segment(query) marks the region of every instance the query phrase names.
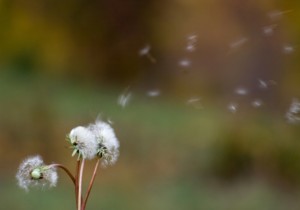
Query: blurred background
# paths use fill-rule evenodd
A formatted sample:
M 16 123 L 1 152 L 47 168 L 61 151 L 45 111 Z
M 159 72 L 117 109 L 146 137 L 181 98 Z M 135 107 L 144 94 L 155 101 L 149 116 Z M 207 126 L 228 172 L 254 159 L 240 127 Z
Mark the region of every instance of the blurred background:
M 74 171 L 76 158 L 72 158 L 65 136 L 74 126 L 91 124 L 98 116 L 112 124 L 121 145 L 120 157 L 116 165 L 99 171 L 87 209 L 173 210 L 186 209 L 221 210 L 300 209 L 300 99 L 299 48 L 300 38 L 300 2 L 289 0 L 284 1 L 274 0 L 174 0 L 129 0 L 125 1 L 65 0 L 0 0 L 0 193 L 1 209 L 75 209 L 75 198 L 72 184 L 61 171 L 57 188 L 31 191 L 27 193 L 18 188 L 15 176 L 20 162 L 28 156 L 40 154 L 47 163 L 62 163 Z M 94 163 L 90 160 L 83 180 L 88 183 Z

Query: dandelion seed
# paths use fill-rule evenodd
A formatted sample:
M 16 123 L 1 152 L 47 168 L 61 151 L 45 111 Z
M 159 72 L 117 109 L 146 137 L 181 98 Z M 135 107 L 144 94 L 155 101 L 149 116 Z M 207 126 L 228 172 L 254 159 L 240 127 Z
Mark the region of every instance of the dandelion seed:
M 235 92 L 236 94 L 241 95 L 247 95 L 248 94 L 248 90 L 242 87 L 240 87 L 236 89 Z
M 194 45 L 187 45 L 186 47 L 186 51 L 190 52 L 194 52 L 196 49 Z
M 67 136 L 67 140 L 71 143 L 71 147 L 73 150 L 72 156 L 78 154 L 78 159 L 82 158 L 85 159 L 92 159 L 96 156 L 97 152 L 97 143 L 95 139 L 95 135 L 88 129 L 87 128 L 82 126 L 79 126 L 71 130 L 70 134 Z
M 188 41 L 192 43 L 198 42 L 197 41 L 197 35 L 193 34 L 191 36 L 190 34 L 187 38 Z
M 293 46 L 289 44 L 287 44 L 283 46 L 283 53 L 288 54 L 292 54 L 294 51 L 295 50 Z
M 258 79 L 259 84 L 259 88 L 265 89 L 269 87 L 268 86 L 267 82 L 261 79 Z
M 156 97 L 160 95 L 160 91 L 158 90 L 150 90 L 152 91 L 148 91 L 147 94 L 149 97 Z
M 300 101 L 297 99 L 295 98 L 293 99 L 288 111 L 287 110 L 286 117 L 288 122 L 293 124 L 296 123 L 300 122 Z
M 237 112 L 238 108 L 238 104 L 233 102 L 231 103 L 227 106 L 227 107 L 230 112 L 235 113 Z
M 18 185 L 26 191 L 28 191 L 30 187 L 55 187 L 57 182 L 58 176 L 55 167 L 48 166 L 43 163 L 43 161 L 40 156 L 34 156 L 26 159 L 22 162 L 16 175 L 16 177 L 18 181 Z
M 202 109 L 203 107 L 200 101 L 202 99 L 198 97 L 193 97 L 189 99 L 188 99 L 186 103 L 186 104 L 191 106 L 196 109 Z
M 147 44 L 147 45 L 140 50 L 139 53 L 140 56 L 143 56 L 149 53 L 151 48 L 151 46 Z
M 256 108 L 261 107 L 263 103 L 262 100 L 258 99 L 255 99 L 255 100 L 251 102 L 251 105 Z
M 93 132 L 96 138 L 97 144 L 97 154 L 102 160 L 102 166 L 112 165 L 117 161 L 119 154 L 119 142 L 112 127 L 109 124 L 99 120 L 98 120 L 93 124 L 89 125 L 88 129 L 92 132 Z
M 140 50 L 138 51 L 140 52 L 138 52 L 140 56 L 146 56 L 152 63 L 156 63 L 156 59 L 152 56 L 150 52 L 151 48 L 152 47 L 148 44 Z
M 131 99 L 132 95 L 129 91 L 129 93 L 125 93 L 119 96 L 118 100 L 118 104 L 124 108 L 128 105 L 128 104 Z
M 197 35 L 191 35 L 187 37 L 187 42 L 186 51 L 190 52 L 194 52 L 196 49 L 195 44 L 196 46 L 197 40 Z
M 271 25 L 263 27 L 263 34 L 267 36 L 272 36 L 274 33 L 274 29 L 278 26 L 274 24 L 272 25 Z
M 242 37 L 242 38 L 236 40 L 230 43 L 229 46 L 231 49 L 236 49 L 242 47 L 245 43 L 249 41 L 250 40 L 246 37 Z
M 262 89 L 266 89 L 269 88 L 269 87 L 277 84 L 276 81 L 272 80 L 264 81 L 266 80 L 258 79 L 258 87 Z
M 110 125 L 113 125 L 114 123 L 109 117 L 107 120 Z
M 183 59 L 179 61 L 179 65 L 182 67 L 186 68 L 190 66 L 191 65 L 191 61 L 188 59 Z
M 267 14 L 270 19 L 274 21 L 281 19 L 283 15 L 287 13 L 292 12 L 292 10 L 288 10 L 284 11 L 283 11 L 276 10 L 272 11 Z

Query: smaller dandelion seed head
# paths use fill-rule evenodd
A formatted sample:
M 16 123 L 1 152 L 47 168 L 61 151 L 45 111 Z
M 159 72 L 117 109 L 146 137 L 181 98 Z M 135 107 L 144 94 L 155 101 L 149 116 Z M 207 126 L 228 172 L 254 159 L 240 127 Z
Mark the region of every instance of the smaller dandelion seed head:
M 98 146 L 97 152 L 98 156 L 102 159 L 102 166 L 110 165 L 114 164 L 117 160 L 119 155 L 119 142 L 112 127 L 107 123 L 100 120 L 98 120 L 93 124 L 89 125 L 88 129 L 93 132 L 96 137 L 97 142 Z
M 70 134 L 68 135 L 68 139 L 72 145 L 71 147 L 75 150 L 73 150 L 73 155 L 78 154 L 78 158 L 83 157 L 81 158 L 88 159 L 92 159 L 96 156 L 97 150 L 96 152 L 97 142 L 95 141 L 95 137 L 93 133 L 88 129 L 82 126 L 79 126 L 71 130 Z
M 43 161 L 40 156 L 34 156 L 26 159 L 20 164 L 19 169 L 16 175 L 17 181 L 18 181 L 18 185 L 25 190 L 28 191 L 30 187 L 52 187 L 56 186 L 57 180 L 58 178 L 57 173 L 55 168 L 51 167 L 48 166 L 43 163 Z

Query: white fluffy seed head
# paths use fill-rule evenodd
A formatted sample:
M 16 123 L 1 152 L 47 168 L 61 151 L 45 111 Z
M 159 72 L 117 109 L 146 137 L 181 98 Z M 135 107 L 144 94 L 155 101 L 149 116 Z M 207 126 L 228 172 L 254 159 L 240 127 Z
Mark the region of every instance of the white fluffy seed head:
M 95 135 L 88 129 L 84 127 L 80 126 L 76 127 L 77 128 L 72 129 L 68 137 L 69 137 L 70 143 L 71 143 L 74 150 L 73 154 L 75 155 L 77 152 L 79 156 L 79 158 L 81 157 L 85 159 L 92 159 L 96 156 L 97 152 L 97 143 L 95 137 Z
M 102 166 L 112 165 L 117 161 L 119 154 L 119 142 L 112 127 L 107 123 L 99 120 L 98 120 L 93 124 L 89 125 L 89 130 L 94 133 L 94 134 L 96 138 L 98 150 L 97 148 L 97 154 L 101 159 L 102 157 Z
M 20 164 L 19 169 L 16 175 L 17 180 L 20 187 L 27 191 L 29 190 L 29 187 L 52 187 L 56 186 L 57 180 L 58 178 L 57 173 L 55 168 L 46 166 L 43 162 L 42 158 L 39 156 L 34 156 L 26 159 Z M 39 173 L 40 177 L 37 177 L 38 171 Z

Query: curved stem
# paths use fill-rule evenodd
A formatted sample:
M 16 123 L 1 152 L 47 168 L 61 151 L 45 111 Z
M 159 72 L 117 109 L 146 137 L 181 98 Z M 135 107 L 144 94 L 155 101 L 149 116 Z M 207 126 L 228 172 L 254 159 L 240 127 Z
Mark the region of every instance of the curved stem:
M 94 168 L 93 174 L 91 179 L 89 185 L 86 196 L 84 201 L 82 210 L 86 210 L 85 209 L 87 202 L 88 199 L 93 185 L 97 172 L 98 167 L 100 162 L 100 158 L 99 157 Z
M 68 175 L 71 179 L 74 184 L 75 185 L 76 185 L 76 181 L 73 175 L 72 174 L 64 165 L 60 164 L 52 164 L 48 166 L 51 167 L 55 167 L 63 169 Z
M 82 161 L 80 167 L 79 175 L 78 180 L 78 195 L 77 200 L 78 198 L 78 204 L 77 209 L 80 210 L 81 210 L 81 203 L 82 187 L 82 179 L 83 171 L 84 167 L 85 159 L 82 159 Z

